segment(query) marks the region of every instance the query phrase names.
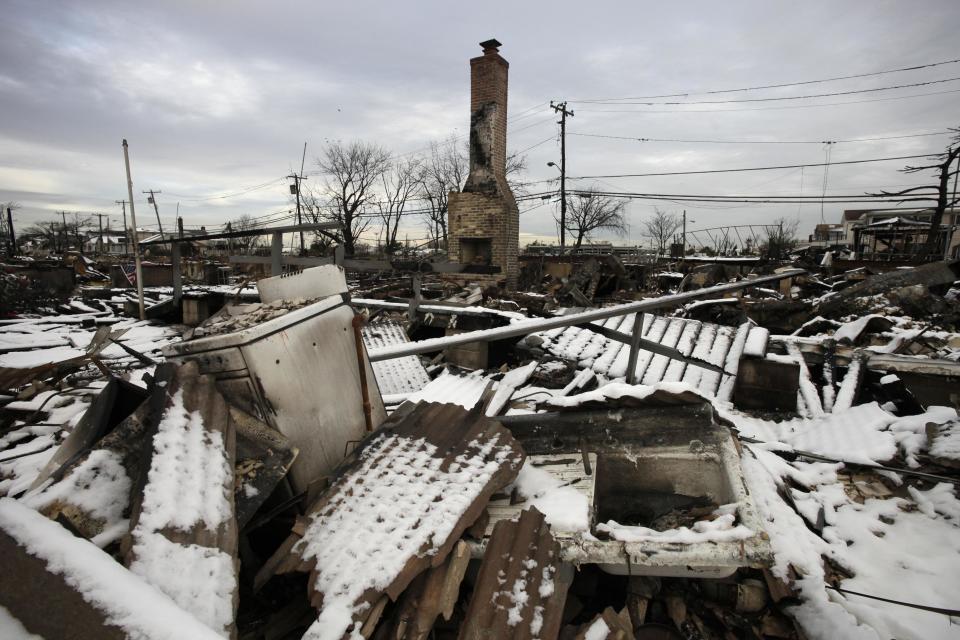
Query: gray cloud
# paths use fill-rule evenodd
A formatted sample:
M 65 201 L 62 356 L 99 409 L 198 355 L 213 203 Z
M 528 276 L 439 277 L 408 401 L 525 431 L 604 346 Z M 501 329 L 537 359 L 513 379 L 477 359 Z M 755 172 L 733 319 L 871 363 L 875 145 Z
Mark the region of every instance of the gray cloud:
M 311 158 L 330 140 L 363 138 L 404 154 L 466 129 L 468 114 L 468 59 L 479 52 L 476 42 L 496 35 L 511 63 L 511 149 L 527 149 L 531 180 L 553 178 L 545 163 L 558 158 L 555 118 L 544 104 L 551 99 L 571 99 L 570 132 L 646 138 L 812 140 L 913 134 L 958 125 L 958 92 L 887 101 L 883 98 L 959 89 L 960 82 L 881 93 L 780 103 L 650 107 L 599 105 L 578 100 L 701 91 L 854 74 L 960 57 L 955 34 L 960 26 L 960 6 L 951 0 L 917 2 L 573 3 L 486 3 L 481 7 L 438 1 L 407 3 L 169 2 L 147 6 L 121 2 L 43 3 L 7 1 L 0 36 L 0 199 L 21 201 L 18 225 L 28 224 L 60 208 L 117 213 L 111 203 L 125 195 L 120 139 L 130 139 L 136 189 L 162 188 L 161 213 L 172 217 L 177 199 L 188 224 L 218 224 L 244 213 L 261 214 L 290 207 L 282 180 L 234 199 L 201 200 L 277 179 L 297 165 L 304 140 Z M 821 145 L 720 145 L 640 142 L 570 135 L 568 139 L 569 174 L 576 176 L 823 162 Z M 600 188 L 663 193 L 788 194 L 819 194 L 823 178 L 821 168 L 773 172 L 602 180 Z M 766 222 L 782 215 L 799 215 L 805 230 L 820 220 L 820 206 L 685 205 L 699 226 Z M 831 167 L 829 192 L 858 193 L 917 181 L 897 172 L 901 162 Z M 860 89 L 960 76 L 960 64 L 938 68 L 728 97 L 777 96 Z M 940 136 L 834 146 L 833 161 L 941 151 L 948 138 Z M 521 230 L 530 234 L 551 234 L 555 227 L 549 205 L 522 217 Z M 683 205 L 634 201 L 628 207 L 635 241 L 640 221 L 655 205 L 678 211 Z M 840 216 L 836 204 L 823 212 L 829 221 Z M 851 103 L 815 108 L 813 103 Z

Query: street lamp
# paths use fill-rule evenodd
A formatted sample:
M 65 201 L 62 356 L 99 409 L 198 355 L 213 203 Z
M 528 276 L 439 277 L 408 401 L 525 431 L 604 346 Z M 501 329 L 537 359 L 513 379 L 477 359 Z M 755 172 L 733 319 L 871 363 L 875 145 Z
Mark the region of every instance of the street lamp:
M 563 165 L 559 166 L 554 162 L 547 162 L 547 166 L 549 166 L 559 170 L 560 174 L 560 186 L 561 208 L 560 233 L 560 248 L 562 254 L 565 247 L 565 229 L 566 207 L 565 180 L 565 168 Z

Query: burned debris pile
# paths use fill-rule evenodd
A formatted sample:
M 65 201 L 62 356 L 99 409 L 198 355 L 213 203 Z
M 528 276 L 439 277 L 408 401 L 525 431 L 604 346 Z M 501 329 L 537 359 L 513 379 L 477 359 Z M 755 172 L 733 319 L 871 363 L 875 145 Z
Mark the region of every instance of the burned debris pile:
M 611 257 L 586 260 L 566 274 L 563 260 L 528 260 L 519 273 L 526 290 L 510 293 L 480 282 L 457 288 L 442 274 L 354 279 L 352 291 L 342 269 L 327 267 L 260 281 L 261 302 L 234 299 L 195 327 L 123 318 L 111 303 L 69 298 L 43 316 L 10 319 L 0 330 L 0 626 L 47 637 L 110 638 L 713 638 L 949 637 L 956 604 L 951 601 L 951 575 L 960 568 L 960 503 L 954 493 L 960 467 L 958 265 L 941 263 L 880 273 L 748 268 L 632 265 Z

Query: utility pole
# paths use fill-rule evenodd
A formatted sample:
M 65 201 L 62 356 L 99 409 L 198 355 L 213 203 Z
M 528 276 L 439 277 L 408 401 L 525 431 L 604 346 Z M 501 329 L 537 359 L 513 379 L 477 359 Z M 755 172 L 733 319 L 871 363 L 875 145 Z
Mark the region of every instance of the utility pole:
M 126 209 L 126 200 L 121 200 L 119 201 L 115 201 L 115 204 L 121 204 L 123 213 L 123 225 L 125 242 L 124 251 L 124 255 L 129 255 L 129 246 L 130 230 L 127 226 Z M 135 235 L 135 229 L 134 232 Z
M 297 225 L 302 226 L 301 201 L 300 194 L 301 186 L 301 182 L 307 178 L 303 174 L 305 161 L 305 157 L 307 142 L 305 142 L 302 156 L 301 169 L 299 174 L 293 174 L 286 177 L 294 180 L 295 184 L 291 186 L 291 191 L 296 196 L 297 218 Z M 300 255 L 305 255 L 304 233 L 301 228 L 299 232 L 300 242 Z
M 560 233 L 560 238 L 561 254 L 565 246 L 565 230 L 566 208 L 567 204 L 566 200 L 565 179 L 565 125 L 567 116 L 575 116 L 572 110 L 567 111 L 567 101 L 555 104 L 551 101 L 550 106 L 554 111 L 561 114 L 561 120 L 557 122 L 561 125 L 561 155 L 560 174 L 561 210 Z
M 12 209 L 9 205 L 6 210 L 9 234 L 10 250 L 10 256 L 12 257 L 17 254 L 17 247 L 12 216 Z
M 135 236 L 133 245 L 134 250 L 139 309 L 139 316 L 141 320 L 146 320 L 144 304 L 143 287 L 142 268 L 139 243 Z M 129 202 L 131 205 L 131 223 L 136 235 L 136 227 L 135 208 L 133 196 L 133 186 L 130 168 L 127 140 L 123 139 L 123 147 L 127 181 Z
M 943 260 L 950 260 L 950 249 L 954 232 L 954 228 L 957 222 L 957 215 L 956 211 L 957 203 L 957 196 L 958 178 L 960 178 L 960 156 L 957 157 L 957 170 L 953 177 L 955 177 L 953 189 L 951 210 L 950 221 L 946 233 Z M 12 219 L 10 222 L 11 236 L 12 234 Z
M 686 212 L 687 211 L 683 210 L 682 221 L 682 237 L 681 244 L 682 248 L 681 255 L 681 262 L 685 261 L 686 251 L 686 233 L 687 219 Z
M 104 214 L 98 213 L 94 214 L 98 217 L 98 233 L 99 233 L 97 245 L 96 244 L 98 254 L 102 255 L 103 251 L 103 240 L 102 236 L 103 232 L 102 219 Z M 109 220 L 108 225 L 109 227 Z
M 66 216 L 65 218 L 66 212 L 61 210 L 62 220 L 62 233 L 63 237 L 61 249 L 61 254 L 65 254 L 68 248 L 68 244 L 69 238 L 67 229 Z
M 149 193 L 148 203 L 152 204 L 155 210 L 157 220 L 158 224 L 159 233 L 161 237 L 161 241 L 165 241 L 165 238 L 160 220 L 157 202 L 156 204 L 155 194 L 159 194 L 163 191 L 156 191 L 152 190 L 144 191 L 141 193 Z

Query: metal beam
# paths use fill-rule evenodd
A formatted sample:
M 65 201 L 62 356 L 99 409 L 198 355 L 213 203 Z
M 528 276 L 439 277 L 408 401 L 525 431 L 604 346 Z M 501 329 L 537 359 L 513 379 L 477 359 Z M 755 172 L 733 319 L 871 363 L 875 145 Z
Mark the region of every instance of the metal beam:
M 626 380 L 628 384 L 634 384 L 636 375 L 636 366 L 638 358 L 640 345 L 642 338 L 642 331 L 644 316 L 642 312 L 635 313 L 631 336 L 627 337 L 626 343 L 629 347 L 627 370 Z
M 475 342 L 500 340 L 563 327 L 573 326 L 628 314 L 672 307 L 697 299 L 740 290 L 805 274 L 804 269 L 793 269 L 771 275 L 648 300 L 586 311 L 574 314 L 544 319 L 534 319 L 518 322 L 504 327 L 468 332 L 451 336 L 389 346 L 369 351 L 369 360 L 373 362 L 406 356 L 439 351 L 448 347 Z
M 317 266 L 335 263 L 333 257 L 288 256 L 286 255 L 281 258 L 282 264 L 286 265 L 309 266 Z M 258 256 L 246 255 L 232 256 L 227 256 L 230 264 L 272 264 L 273 256 Z
M 189 236 L 181 238 L 170 238 L 145 242 L 138 242 L 138 246 L 147 246 L 222 239 L 227 239 L 263 235 L 292 233 L 300 231 L 316 231 L 341 228 L 339 223 L 330 222 L 328 223 L 315 223 L 300 225 L 292 225 L 280 227 L 271 227 L 254 229 L 242 231 L 236 231 L 202 235 Z

